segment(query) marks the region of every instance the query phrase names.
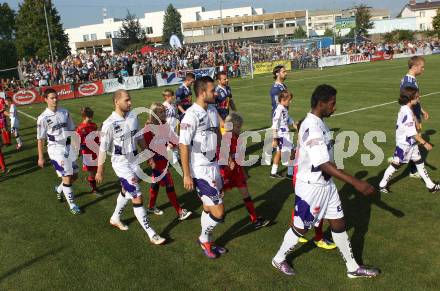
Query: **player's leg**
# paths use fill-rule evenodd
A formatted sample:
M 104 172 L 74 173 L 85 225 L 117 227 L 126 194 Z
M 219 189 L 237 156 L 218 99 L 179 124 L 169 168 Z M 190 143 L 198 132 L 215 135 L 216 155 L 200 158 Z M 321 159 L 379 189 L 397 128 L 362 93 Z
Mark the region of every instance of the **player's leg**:
M 156 202 L 160 187 L 159 183 L 151 183 L 149 191 L 149 200 L 147 212 L 152 214 L 159 215 L 163 215 L 163 211 L 156 207 Z
M 88 175 L 87 180 L 91 189 L 91 192 L 98 196 L 100 196 L 98 192 L 97 185 L 97 183 L 95 179 L 96 174 L 96 170 L 95 169 L 91 169 L 88 171 Z
M 287 178 L 292 179 L 293 179 L 294 173 L 294 167 L 295 153 L 295 149 L 292 149 L 290 153 L 290 155 L 288 163 L 287 174 Z
M 138 221 L 141 225 L 144 230 L 147 234 L 152 244 L 160 245 L 164 243 L 165 239 L 158 235 L 151 225 L 146 211 L 143 205 L 143 200 L 140 192 L 140 188 L 139 185 L 135 186 L 138 190 L 139 188 L 139 192 L 136 191 L 129 194 L 132 196 L 133 211 Z
M 252 224 L 254 225 L 255 229 L 259 229 L 268 225 L 269 225 L 270 221 L 271 220 L 267 220 L 262 217 L 257 215 L 254 204 L 251 197 L 249 192 L 247 186 L 242 187 L 244 186 L 238 188 L 238 189 L 241 194 L 242 195 L 244 204 L 249 214 L 250 219 Z
M 409 159 L 408 154 L 408 149 L 397 146 L 394 153 L 392 162 L 390 164 L 386 170 L 385 169 L 384 175 L 382 179 L 379 184 L 379 188 L 380 192 L 385 193 L 389 193 L 390 191 L 388 185 L 388 184 L 392 177 L 395 172 L 400 168 L 402 164 L 407 163 L 408 163 Z
M 411 161 L 413 161 L 417 169 L 418 173 L 425 183 L 426 187 L 428 188 L 430 192 L 439 192 L 440 190 L 440 184 L 436 183 L 435 183 L 431 180 L 425 167 L 424 162 L 420 154 L 418 146 L 417 145 L 412 148 L 411 155 Z
M 317 247 L 328 250 L 331 250 L 336 248 L 336 244 L 332 241 L 328 239 L 324 238 L 323 233 L 323 224 L 324 220 L 321 220 L 319 224 L 319 225 L 314 228 L 315 231 L 314 242 Z
M 4 156 L 2 152 L 2 142 L 0 139 L 0 170 L 2 173 L 6 173 L 7 171 L 6 167 L 5 162 Z
M 279 165 L 281 161 L 281 156 L 282 142 L 282 138 L 279 138 L 278 141 L 278 146 L 276 147 L 276 151 L 274 156 L 271 170 L 270 177 L 275 178 L 284 178 L 276 172 L 278 172 Z
M 165 182 L 166 192 L 169 200 L 176 212 L 180 221 L 187 219 L 192 213 L 192 212 L 187 210 L 187 209 L 182 208 L 178 202 L 173 180 L 170 172 L 168 170 L 168 172 L 165 178 Z
M 19 150 L 23 147 L 23 143 L 21 138 L 19 134 L 18 128 L 11 127 L 11 132 L 14 136 L 16 140 L 17 144 L 17 150 Z
M 126 197 L 125 193 L 125 189 L 121 186 L 121 190 L 117 198 L 116 205 L 114 212 L 109 221 L 111 225 L 123 231 L 127 231 L 129 229 L 127 225 L 123 224 L 121 220 L 121 216 L 127 204 L 130 199 Z
M 72 186 L 75 179 L 73 174 L 71 175 L 66 175 L 62 177 L 62 184 L 63 182 L 62 190 L 65 198 L 69 206 L 72 213 L 76 215 L 81 213 L 80 209 L 76 204 L 74 199 L 74 195 Z

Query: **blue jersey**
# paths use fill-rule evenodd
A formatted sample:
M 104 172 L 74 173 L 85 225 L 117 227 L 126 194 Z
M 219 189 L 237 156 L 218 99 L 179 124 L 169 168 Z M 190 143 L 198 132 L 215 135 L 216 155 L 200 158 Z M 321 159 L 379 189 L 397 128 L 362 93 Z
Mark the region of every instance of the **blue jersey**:
M 191 88 L 186 87 L 183 83 L 176 91 L 176 105 L 178 105 L 182 106 L 185 111 L 192 105 L 192 98 L 191 100 L 192 93 Z
M 401 90 L 406 87 L 414 88 L 415 89 L 419 90 L 419 87 L 417 81 L 415 77 L 408 74 L 402 78 L 400 85 L 400 88 Z M 420 122 L 422 118 L 421 105 L 419 101 L 418 103 L 413 106 L 412 109 L 413 112 L 419 122 Z
M 217 86 L 215 90 L 216 96 L 215 102 L 216 108 L 219 114 L 223 120 L 228 116 L 229 112 L 229 103 L 231 98 L 232 100 L 232 92 L 229 86 L 227 86 L 224 88 Z
M 271 102 L 272 108 L 272 116 L 273 114 L 273 113 L 276 109 L 279 102 L 278 99 L 278 97 L 281 92 L 282 91 L 287 90 L 287 86 L 284 84 L 275 82 L 270 91 Z

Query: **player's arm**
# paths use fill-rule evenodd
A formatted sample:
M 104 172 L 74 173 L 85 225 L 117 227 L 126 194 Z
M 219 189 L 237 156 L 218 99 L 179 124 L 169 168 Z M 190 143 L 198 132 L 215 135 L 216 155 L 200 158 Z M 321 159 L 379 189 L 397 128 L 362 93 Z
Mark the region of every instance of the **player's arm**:
M 428 120 L 430 116 L 428 115 L 430 114 L 421 107 L 421 111 L 423 115 L 424 120 Z
M 336 165 L 329 161 L 319 166 L 322 172 L 325 172 L 326 174 L 351 185 L 358 191 L 364 195 L 367 196 L 373 195 L 375 192 L 375 188 L 368 183 L 368 182 L 360 180 L 356 178 L 337 168 Z
M 194 189 L 193 179 L 192 179 L 190 171 L 190 146 L 195 134 L 196 126 L 196 120 L 190 116 L 186 115 L 182 121 L 180 129 L 179 145 L 182 167 L 184 178 L 183 176 L 184 188 L 189 191 Z
M 38 161 L 38 166 L 42 168 L 44 167 L 44 142 L 46 138 L 47 132 L 47 125 L 44 120 L 45 119 L 39 118 L 37 121 L 37 141 Z
M 272 121 L 272 127 L 273 139 L 272 146 L 275 147 L 278 145 L 278 137 L 279 139 L 278 132 L 280 127 L 281 119 L 281 113 L 279 110 L 275 110 L 274 115 Z
M 104 178 L 104 168 L 106 157 L 106 153 L 110 148 L 110 146 L 112 142 L 112 136 L 110 127 L 106 124 L 104 124 L 104 125 L 101 132 L 101 137 L 100 141 L 101 141 L 98 154 L 98 164 L 97 171 L 95 176 L 95 180 L 99 183 L 103 183 L 102 182 Z
M 183 92 L 179 87 L 176 91 L 176 105 L 178 109 L 181 113 L 185 113 L 185 111 L 181 104 L 181 101 L 183 97 L 184 99 Z
M 44 167 L 44 162 L 45 164 L 44 157 L 44 139 L 39 139 L 37 140 L 38 156 L 38 166 L 42 168 Z
M 237 111 L 237 108 L 233 99 L 232 100 L 232 96 L 229 101 L 229 105 L 231 110 L 233 111 Z
M 424 146 L 426 150 L 430 151 L 431 150 L 433 146 L 430 143 L 423 139 L 424 138 L 420 135 L 422 134 L 417 133 L 414 137 L 414 138 L 420 145 Z
M 220 114 L 219 114 L 217 110 L 217 115 L 220 125 L 220 127 L 224 127 L 225 122 L 224 121 Z

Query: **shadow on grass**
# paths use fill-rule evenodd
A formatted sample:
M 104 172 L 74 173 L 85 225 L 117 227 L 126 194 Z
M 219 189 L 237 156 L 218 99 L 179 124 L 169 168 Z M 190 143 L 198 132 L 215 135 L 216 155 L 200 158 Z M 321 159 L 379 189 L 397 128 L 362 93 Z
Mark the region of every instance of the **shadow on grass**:
M 11 269 L 0 275 L 0 282 L 4 281 L 7 278 L 15 274 L 16 273 L 20 272 L 25 269 L 43 260 L 47 257 L 54 255 L 60 252 L 65 249 L 66 249 L 66 246 L 62 246 L 47 252 L 30 260 L 23 263 Z

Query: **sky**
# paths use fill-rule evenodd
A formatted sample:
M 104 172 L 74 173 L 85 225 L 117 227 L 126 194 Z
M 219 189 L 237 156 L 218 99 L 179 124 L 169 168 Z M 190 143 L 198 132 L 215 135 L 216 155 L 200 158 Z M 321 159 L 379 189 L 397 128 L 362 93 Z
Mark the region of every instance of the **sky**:
M 203 6 L 207 10 L 215 10 L 219 9 L 220 0 L 206 0 L 204 1 L 196 0 L 111 0 L 52 0 L 52 1 L 60 13 L 64 28 L 70 28 L 82 25 L 101 23 L 103 18 L 102 8 L 106 8 L 108 17 L 120 18 L 124 18 L 127 13 L 127 9 L 134 13 L 139 17 L 143 17 L 144 12 L 151 12 L 165 10 L 167 6 L 171 3 L 177 8 L 182 8 L 198 6 Z M 306 9 L 312 10 L 321 9 L 331 9 L 335 8 L 340 9 L 348 8 L 358 4 L 362 3 L 375 8 L 382 8 L 389 9 L 394 18 L 410 0 L 309 0 L 305 1 L 293 0 L 221 0 L 223 8 L 229 8 L 249 6 L 256 8 L 264 8 L 266 12 L 277 12 Z M 0 0 L 0 3 L 7 2 L 13 9 L 17 10 L 20 0 Z

